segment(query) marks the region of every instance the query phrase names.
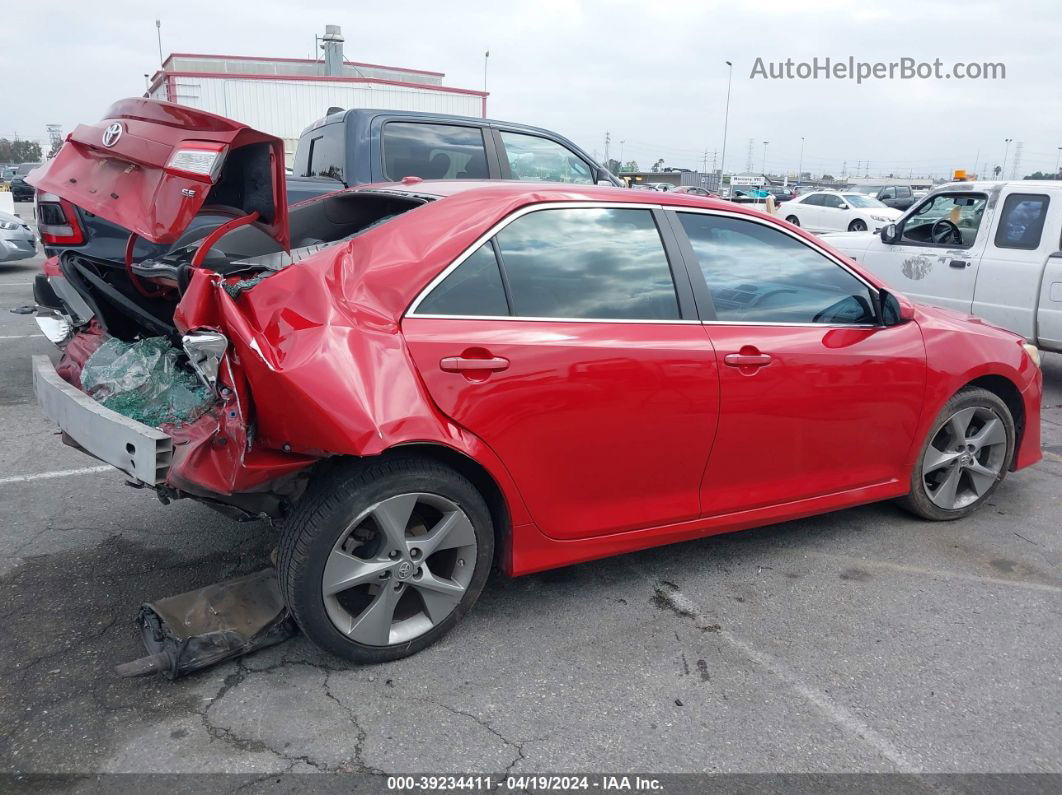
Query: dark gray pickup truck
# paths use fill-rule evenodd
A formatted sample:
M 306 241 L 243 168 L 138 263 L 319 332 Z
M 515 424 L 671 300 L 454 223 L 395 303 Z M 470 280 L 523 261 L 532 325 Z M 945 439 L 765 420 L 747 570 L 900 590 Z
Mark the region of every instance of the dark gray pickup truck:
M 622 182 L 568 139 L 545 129 L 501 121 L 430 113 L 372 109 L 337 110 L 314 123 L 302 133 L 296 149 L 293 172 L 285 181 L 289 205 L 324 194 L 365 183 L 398 181 L 411 175 L 425 179 L 526 180 L 623 186 Z M 123 259 L 130 232 L 48 194 L 37 195 L 38 224 L 47 257 L 71 248 L 110 260 Z M 168 248 L 137 240 L 131 257 L 135 260 L 161 255 Z M 197 227 L 216 225 L 210 214 L 201 214 L 185 231 L 184 240 L 195 236 Z

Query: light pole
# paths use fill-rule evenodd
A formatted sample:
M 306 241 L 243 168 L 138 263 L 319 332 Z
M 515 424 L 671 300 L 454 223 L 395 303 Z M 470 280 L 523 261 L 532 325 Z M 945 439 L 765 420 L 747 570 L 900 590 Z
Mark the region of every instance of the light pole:
M 763 158 L 761 166 L 761 171 L 763 175 L 766 175 L 766 170 L 765 166 L 767 147 L 770 142 L 765 140 L 763 143 Z
M 805 136 L 801 136 L 801 142 L 800 157 L 797 176 L 797 183 L 801 182 L 802 176 L 802 163 L 805 140 Z
M 1009 152 L 1009 145 L 1013 139 L 1011 138 L 1005 138 L 1006 147 L 1000 174 L 1001 178 L 1005 179 L 1005 171 L 1007 159 Z
M 1058 154 L 1056 157 L 1056 164 L 1055 173 L 1056 179 L 1060 178 L 1060 162 L 1062 162 L 1062 147 L 1058 147 Z
M 722 190 L 722 182 L 725 171 L 725 161 L 727 137 L 729 107 L 731 91 L 732 75 L 732 62 L 724 61 L 728 67 L 728 87 L 724 115 L 724 126 L 722 148 L 720 163 L 720 176 L 719 189 Z

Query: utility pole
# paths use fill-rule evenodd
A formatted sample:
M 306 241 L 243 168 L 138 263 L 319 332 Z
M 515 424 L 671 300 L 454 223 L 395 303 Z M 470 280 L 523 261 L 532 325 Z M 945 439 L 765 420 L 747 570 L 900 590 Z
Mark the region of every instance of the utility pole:
M 489 49 L 485 51 L 484 60 L 483 92 L 487 94 L 487 78 L 488 72 L 489 54 L 490 56 Z
M 802 178 L 802 165 L 804 150 L 805 141 L 805 137 L 801 135 L 801 143 L 800 156 L 797 175 L 797 182 L 799 183 Z
M 610 134 L 607 130 L 605 134 L 604 147 L 604 159 L 606 168 L 608 167 L 609 157 Z
M 728 119 L 732 78 L 732 62 L 724 61 L 728 67 L 728 84 L 724 116 L 724 124 L 722 148 L 722 155 L 720 163 L 720 189 L 722 185 L 722 175 L 725 168 L 725 160 L 727 137 Z
M 1005 153 L 1002 164 L 1000 172 L 1000 176 L 1002 179 L 1006 179 L 1006 171 L 1005 173 L 1007 159 L 1009 152 L 1009 146 L 1013 139 L 1011 138 L 1005 138 Z
M 766 175 L 766 165 L 765 167 L 767 148 L 769 141 L 764 140 L 763 143 L 763 155 L 761 167 L 761 171 L 763 175 Z
M 1062 175 L 1060 175 L 1060 162 L 1062 162 L 1062 147 L 1058 147 L 1058 153 L 1056 157 L 1056 163 L 1055 172 L 1056 178 L 1062 178 Z

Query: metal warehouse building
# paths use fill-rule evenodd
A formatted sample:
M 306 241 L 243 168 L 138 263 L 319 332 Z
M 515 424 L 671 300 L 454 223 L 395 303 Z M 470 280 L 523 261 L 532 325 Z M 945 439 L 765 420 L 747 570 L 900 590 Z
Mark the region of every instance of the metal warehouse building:
M 348 61 L 343 56 L 343 38 L 338 26 L 328 25 L 322 41 L 323 60 L 178 53 L 170 54 L 151 79 L 146 97 L 183 104 L 228 117 L 284 139 L 288 166 L 293 160 L 296 143 L 302 131 L 332 108 L 375 108 L 424 111 L 485 117 L 487 92 L 443 86 L 444 73 Z

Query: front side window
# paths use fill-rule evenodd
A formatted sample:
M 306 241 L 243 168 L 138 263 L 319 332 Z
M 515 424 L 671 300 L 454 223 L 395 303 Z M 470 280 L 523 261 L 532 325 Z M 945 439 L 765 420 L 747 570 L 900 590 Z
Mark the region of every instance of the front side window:
M 843 203 L 843 201 L 840 196 L 833 194 L 824 194 L 822 198 L 823 200 L 823 206 L 828 207 L 826 208 L 840 209 Z
M 477 127 L 413 122 L 389 122 L 383 125 L 382 142 L 385 178 L 395 182 L 407 176 L 414 176 L 426 179 L 489 179 L 482 129 Z
M 997 248 L 1034 250 L 1039 247 L 1049 201 L 1049 197 L 1045 195 L 1029 194 L 1011 194 L 1005 200 L 994 242 Z
M 876 319 L 869 288 L 853 275 L 820 253 L 780 230 L 752 221 L 705 214 L 679 213 L 679 218 L 691 244 L 713 299 L 717 320 L 738 323 L 773 323 L 872 324 Z
M 556 182 L 592 184 L 594 180 L 590 166 L 573 152 L 557 142 L 538 136 L 502 131 L 501 136 L 513 179 Z
M 922 203 L 904 222 L 900 243 L 924 245 L 934 245 L 967 248 L 974 244 L 988 198 L 983 194 L 962 192 L 936 195 Z
M 509 308 L 497 260 L 492 246 L 489 242 L 476 250 L 434 288 L 417 307 L 417 314 L 459 316 L 504 316 L 509 314 Z
M 538 210 L 518 218 L 496 235 L 505 277 L 510 288 L 513 316 L 550 318 L 671 320 L 681 317 L 673 279 L 662 241 L 651 212 L 643 209 L 574 208 Z

